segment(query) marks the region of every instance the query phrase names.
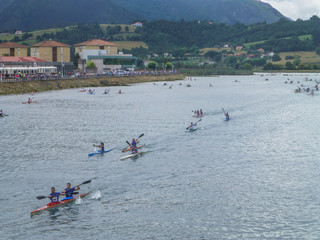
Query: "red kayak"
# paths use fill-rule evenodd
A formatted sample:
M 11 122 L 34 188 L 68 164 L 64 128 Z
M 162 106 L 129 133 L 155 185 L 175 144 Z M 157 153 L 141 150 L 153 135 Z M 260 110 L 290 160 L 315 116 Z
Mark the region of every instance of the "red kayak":
M 132 150 L 132 147 L 130 147 L 123 149 L 122 152 L 126 152 Z M 136 149 L 139 149 L 145 146 L 146 145 L 141 145 L 136 147 L 138 148 Z
M 65 200 L 61 200 L 59 203 L 55 204 L 48 204 L 47 206 L 43 207 L 31 212 L 31 213 L 29 214 L 34 215 L 43 211 L 46 210 L 53 208 L 55 208 L 69 203 L 74 202 L 77 198 L 81 197 L 81 198 L 89 194 L 89 192 L 86 193 L 85 193 L 78 195 L 74 195 L 74 197 L 70 199 Z

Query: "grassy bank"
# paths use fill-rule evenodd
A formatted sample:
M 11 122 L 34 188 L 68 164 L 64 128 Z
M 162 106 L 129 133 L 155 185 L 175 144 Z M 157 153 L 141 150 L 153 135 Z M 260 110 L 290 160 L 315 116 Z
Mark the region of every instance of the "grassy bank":
M 249 70 L 241 70 L 226 68 L 227 69 L 220 68 L 216 68 L 218 69 L 180 69 L 179 72 L 185 75 L 192 76 L 204 76 L 223 75 L 252 75 L 253 73 L 253 71 Z
M 130 84 L 147 82 L 162 81 L 169 81 L 180 80 L 184 79 L 184 75 L 180 74 L 175 75 L 171 75 L 149 76 L 142 76 L 108 77 L 104 77 L 85 79 L 58 80 L 34 81 L 23 82 L 5 83 L 0 83 L 0 95 L 16 94 L 25 93 L 29 93 L 33 91 L 37 92 L 55 90 L 65 89 L 76 88 L 98 87 L 117 86 L 126 86 Z

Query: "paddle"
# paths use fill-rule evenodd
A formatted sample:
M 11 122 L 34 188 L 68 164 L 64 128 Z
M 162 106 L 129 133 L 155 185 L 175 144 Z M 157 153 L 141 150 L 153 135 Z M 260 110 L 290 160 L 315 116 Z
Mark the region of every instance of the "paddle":
M 90 183 L 92 180 L 88 180 L 84 182 L 76 186 L 79 186 Z M 36 198 L 40 200 L 49 197 L 47 196 L 37 196 Z M 79 194 L 79 192 L 74 192 L 71 194 Z
M 203 120 L 201 119 L 197 121 L 196 120 L 195 124 Z M 187 127 L 186 130 L 187 130 L 191 127 Z
M 36 198 L 39 200 L 46 198 L 48 198 L 48 196 L 37 196 Z M 79 192 L 74 192 L 71 194 L 79 194 Z M 65 195 L 63 194 L 62 194 L 60 195 Z
M 225 115 L 225 111 L 223 107 L 222 108 L 222 109 Z
M 138 138 L 135 139 L 137 140 L 145 135 L 144 134 L 143 132 Z M 127 140 L 126 142 L 130 147 L 131 145 Z

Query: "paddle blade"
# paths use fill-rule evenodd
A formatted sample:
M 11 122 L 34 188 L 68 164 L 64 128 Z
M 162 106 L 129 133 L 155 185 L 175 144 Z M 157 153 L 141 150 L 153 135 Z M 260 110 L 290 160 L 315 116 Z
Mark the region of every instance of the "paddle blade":
M 94 153 L 90 153 L 89 152 L 88 157 L 94 156 Z
M 144 133 L 142 134 L 138 137 L 138 139 L 142 137 L 143 135 L 144 137 Z
M 46 196 L 37 196 L 36 198 L 39 200 L 46 198 L 48 197 Z
M 225 111 L 223 107 L 222 109 L 225 114 Z
M 93 180 L 88 180 L 80 184 L 79 185 L 87 184 L 91 182 Z
M 126 142 L 130 147 L 131 145 L 127 140 Z

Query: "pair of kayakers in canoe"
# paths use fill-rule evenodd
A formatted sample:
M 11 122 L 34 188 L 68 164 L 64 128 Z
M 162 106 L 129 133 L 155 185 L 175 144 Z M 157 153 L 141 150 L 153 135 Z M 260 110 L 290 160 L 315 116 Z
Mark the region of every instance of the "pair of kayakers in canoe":
M 75 186 L 76 187 L 71 188 L 71 184 L 69 183 L 67 183 L 67 188 L 66 188 L 61 192 L 56 192 L 54 187 L 51 188 L 51 192 L 48 197 L 51 201 L 52 202 L 48 203 L 48 206 L 55 205 L 60 203 L 59 198 L 60 195 L 65 195 L 65 198 L 61 200 L 64 201 L 62 200 L 72 199 L 73 197 L 73 192 L 80 189 L 79 185 Z
M 198 110 L 195 110 L 194 113 L 195 113 L 194 117 L 200 117 L 204 116 L 204 114 L 202 110 L 202 109 Z

